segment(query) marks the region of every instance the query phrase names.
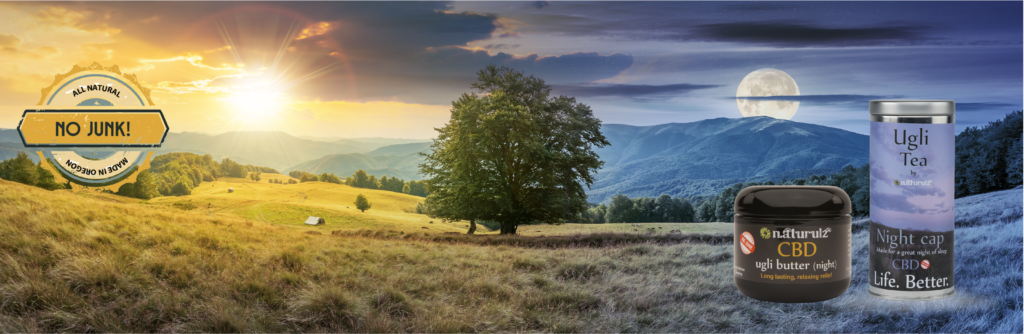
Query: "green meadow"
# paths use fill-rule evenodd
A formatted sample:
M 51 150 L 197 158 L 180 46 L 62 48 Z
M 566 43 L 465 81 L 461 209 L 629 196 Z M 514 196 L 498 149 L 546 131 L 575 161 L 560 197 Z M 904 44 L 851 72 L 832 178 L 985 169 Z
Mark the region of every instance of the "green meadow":
M 428 231 L 433 232 L 465 232 L 464 224 L 444 223 L 439 220 L 415 213 L 415 206 L 424 198 L 395 192 L 351 187 L 346 185 L 320 182 L 307 182 L 295 184 L 287 184 L 290 177 L 284 175 L 263 173 L 260 182 L 242 178 L 223 177 L 213 182 L 204 182 L 192 190 L 192 195 L 179 197 L 170 196 L 154 198 L 147 203 L 154 205 L 164 205 L 214 217 L 230 217 L 306 230 L 325 231 L 352 229 L 387 229 L 406 232 Z M 362 212 L 353 204 L 358 193 L 368 197 L 372 205 L 371 209 Z M 309 216 L 324 217 L 326 224 L 316 227 L 303 224 Z M 285 184 L 269 183 L 271 179 L 283 180 Z

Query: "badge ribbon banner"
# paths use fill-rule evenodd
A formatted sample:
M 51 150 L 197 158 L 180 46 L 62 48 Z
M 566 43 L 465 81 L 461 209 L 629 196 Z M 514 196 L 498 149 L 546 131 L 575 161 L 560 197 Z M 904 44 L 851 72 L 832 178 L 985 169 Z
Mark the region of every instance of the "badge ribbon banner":
M 161 110 L 154 108 L 147 88 L 141 86 L 134 75 L 121 73 L 117 66 L 104 67 L 96 62 L 87 67 L 74 66 L 70 72 L 56 76 L 52 85 L 43 89 L 38 108 L 25 110 L 18 129 L 25 147 L 52 148 L 63 150 L 37 151 L 44 167 L 54 173 L 55 179 L 80 186 L 104 188 L 115 192 L 122 183 L 135 182 L 139 171 L 147 169 L 154 152 L 130 151 L 115 151 L 119 149 L 137 147 L 158 148 L 170 130 Z M 89 149 L 84 151 L 75 148 Z
M 168 128 L 160 110 L 102 110 L 62 109 L 60 110 L 26 110 L 18 130 L 26 147 L 159 147 L 166 135 Z

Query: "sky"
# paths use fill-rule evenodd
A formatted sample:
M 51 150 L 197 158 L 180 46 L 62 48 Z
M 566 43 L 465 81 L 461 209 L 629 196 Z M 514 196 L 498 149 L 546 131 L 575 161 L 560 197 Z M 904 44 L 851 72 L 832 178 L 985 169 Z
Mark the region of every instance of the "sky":
M 136 74 L 166 116 L 172 132 L 283 131 L 297 136 L 431 138 L 449 119 L 451 103 L 464 93 L 472 93 L 477 71 L 491 63 L 510 67 L 545 80 L 556 94 L 570 95 L 589 106 L 604 123 L 647 125 L 741 116 L 736 103 L 736 89 L 746 75 L 761 68 L 776 68 L 789 74 L 800 88 L 799 107 L 792 120 L 869 134 L 867 100 L 888 98 L 949 99 L 957 101 L 957 132 L 992 121 L 1022 107 L 1024 85 L 1022 60 L 1022 2 L 539 2 L 0 2 L 0 109 L 0 128 L 15 128 L 24 108 L 38 103 L 41 89 L 52 84 L 55 75 L 96 62 Z

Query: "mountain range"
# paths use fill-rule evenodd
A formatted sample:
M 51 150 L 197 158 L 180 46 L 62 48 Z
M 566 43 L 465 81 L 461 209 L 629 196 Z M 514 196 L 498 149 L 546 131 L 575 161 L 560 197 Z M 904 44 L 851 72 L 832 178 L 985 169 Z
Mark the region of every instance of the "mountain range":
M 605 163 L 595 176 L 595 182 L 587 193 L 591 202 L 602 202 L 619 193 L 632 197 L 666 194 L 686 197 L 715 194 L 724 187 L 738 182 L 779 180 L 834 172 L 848 164 L 859 166 L 868 162 L 868 136 L 830 127 L 764 117 L 749 117 L 740 119 L 718 118 L 689 123 L 672 123 L 649 126 L 606 124 L 601 129 L 611 145 L 594 150 Z M 328 172 L 345 178 L 361 168 L 371 175 L 397 177 L 407 180 L 421 180 L 417 167 L 424 159 L 418 153 L 429 151 L 431 142 L 413 142 L 409 139 L 370 138 L 362 139 L 311 138 L 320 140 L 303 139 L 281 132 L 232 132 L 214 136 L 188 132 L 169 134 L 163 146 L 156 152 L 188 152 L 213 155 L 217 159 L 230 158 L 240 163 L 272 167 L 284 173 L 297 170 L 319 174 Z M 22 145 L 16 131 L 0 129 L 0 142 L 17 142 L 0 146 L 0 160 L 12 157 Z
M 635 126 L 616 124 L 603 124 L 602 131 L 612 145 L 594 150 L 606 163 L 596 175 L 595 181 L 588 193 L 590 202 L 601 202 L 620 192 L 628 196 L 656 196 L 662 194 L 687 197 L 717 193 L 723 187 L 737 182 L 778 180 L 832 172 L 848 164 L 859 166 L 868 162 L 869 152 L 868 136 L 835 128 L 762 116 L 733 119 L 727 118 L 710 119 L 689 123 L 673 123 L 649 126 Z
M 327 155 L 320 158 L 304 162 L 288 168 L 284 173 L 296 170 L 319 174 L 324 172 L 332 173 L 341 177 L 351 176 L 356 170 L 363 169 L 370 175 L 396 177 L 406 180 L 420 180 L 424 178 L 419 174 L 419 164 L 423 162 L 423 156 L 419 155 L 420 152 L 429 152 L 431 142 L 423 142 L 419 143 L 401 144 L 381 147 L 365 154 L 360 153 Z

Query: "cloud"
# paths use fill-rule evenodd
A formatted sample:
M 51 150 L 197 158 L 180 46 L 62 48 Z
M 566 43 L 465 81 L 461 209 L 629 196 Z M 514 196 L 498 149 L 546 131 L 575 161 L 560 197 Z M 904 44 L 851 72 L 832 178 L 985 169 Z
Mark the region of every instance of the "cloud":
M 55 47 L 51 46 L 44 46 L 35 49 L 35 53 L 36 53 L 45 57 L 46 56 L 56 55 L 61 53 L 59 49 Z
M 725 99 L 739 99 L 769 101 L 797 101 L 808 105 L 827 106 L 837 106 L 855 109 L 866 109 L 870 100 L 889 99 L 895 99 L 905 97 L 901 95 L 865 95 L 843 94 L 835 94 L 831 95 L 810 95 L 788 96 L 774 96 L 740 97 L 728 97 Z
M 1021 107 L 1018 103 L 1017 105 L 1013 104 L 996 102 L 982 102 L 978 103 L 956 103 L 955 106 L 957 112 L 972 111 L 985 111 L 998 110 L 1004 112 L 1011 110 L 1011 109 L 1020 111 Z
M 495 49 L 493 50 L 502 49 L 512 49 L 517 48 L 521 45 L 519 44 L 506 44 L 503 43 L 499 44 L 490 44 L 483 46 L 482 47 L 482 48 L 490 50 Z
M 295 38 L 295 40 L 300 40 L 308 38 L 325 34 L 337 28 L 338 24 L 337 22 L 328 22 L 324 21 L 309 25 L 300 32 Z
M 288 93 L 295 98 L 356 101 L 396 100 L 413 103 L 447 104 L 469 89 L 477 71 L 491 63 L 508 66 L 537 76 L 549 82 L 588 82 L 612 77 L 632 65 L 632 56 L 619 53 L 573 52 L 552 55 L 499 53 L 491 54 L 485 49 L 463 49 L 472 41 L 491 40 L 495 50 L 513 50 L 519 45 L 497 42 L 505 38 L 522 36 L 516 29 L 528 25 L 515 19 L 491 14 L 452 10 L 451 4 L 439 2 L 389 3 L 323 2 L 289 3 L 262 2 L 258 3 L 197 3 L 194 7 L 169 3 L 58 3 L 34 7 L 20 4 L 41 24 L 79 29 L 107 29 L 112 40 L 57 46 L 62 50 L 74 50 L 74 57 L 116 64 L 137 73 L 160 93 L 172 95 L 184 92 L 223 92 L 223 85 L 211 80 L 225 75 L 207 70 L 226 69 L 228 74 L 272 72 L 286 82 L 298 82 Z M 168 71 L 174 66 L 192 69 Z
M 529 4 L 534 8 L 541 9 L 547 7 L 551 5 L 550 1 L 533 1 Z
M 639 101 L 654 99 L 658 98 L 665 99 L 684 94 L 697 90 L 720 87 L 720 85 L 699 85 L 682 83 L 680 84 L 656 85 L 630 84 L 592 84 L 570 85 L 556 85 L 551 88 L 556 93 L 570 96 L 589 97 L 621 97 L 633 99 Z
M 613 77 L 633 64 L 633 56 L 620 53 L 605 55 L 594 52 L 576 52 L 555 56 L 543 56 L 536 54 L 518 55 L 501 52 L 492 56 L 485 50 L 470 50 L 454 47 L 434 49 L 423 54 L 414 65 L 417 72 L 444 74 L 458 73 L 475 78 L 476 72 L 491 63 L 506 66 L 544 79 L 547 83 L 588 82 Z
M 0 47 L 13 47 L 17 45 L 21 42 L 21 39 L 16 36 L 12 34 L 6 34 L 0 33 Z
M 774 2 L 770 3 L 762 2 L 746 2 L 744 3 L 735 3 L 728 6 L 728 10 L 733 11 L 744 11 L 762 14 L 766 11 L 792 10 L 798 7 L 792 5 Z
M 48 6 L 32 14 L 29 16 L 37 20 L 35 21 L 42 24 L 57 25 L 73 25 L 83 18 L 86 15 L 73 11 L 69 10 L 65 7 L 61 6 Z
M 843 94 L 834 94 L 832 95 L 816 95 L 782 96 L 744 97 L 727 97 L 724 99 L 739 99 L 773 101 L 797 101 L 808 105 L 829 106 L 837 106 L 852 109 L 866 109 L 870 100 L 906 98 L 904 95 L 865 95 Z M 963 103 L 956 103 L 956 112 L 972 112 L 993 111 L 1006 112 L 1010 110 L 1016 110 L 1020 109 L 1020 105 L 998 102 L 982 102 L 976 103 L 967 102 Z
M 706 41 L 729 42 L 738 42 L 781 47 L 852 46 L 907 44 L 920 41 L 928 27 L 920 26 L 897 26 L 854 28 L 827 28 L 787 23 L 765 22 L 760 23 L 746 22 L 722 23 L 698 25 L 690 29 L 690 39 Z

